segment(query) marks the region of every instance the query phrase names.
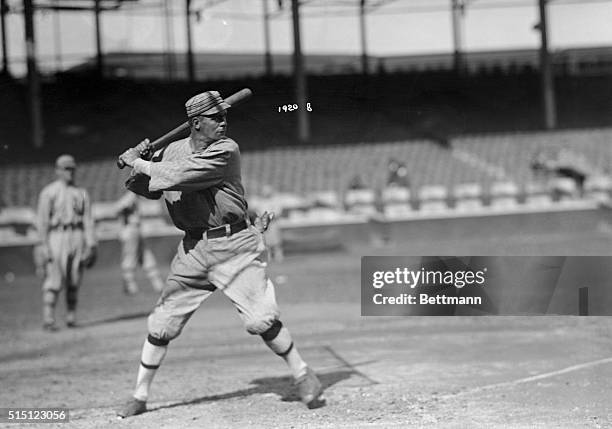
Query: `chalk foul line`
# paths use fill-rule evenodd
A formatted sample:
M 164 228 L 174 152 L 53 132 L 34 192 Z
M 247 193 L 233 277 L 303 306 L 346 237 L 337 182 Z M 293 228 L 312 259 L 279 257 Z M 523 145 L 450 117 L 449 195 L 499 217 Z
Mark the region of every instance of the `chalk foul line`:
M 500 388 L 517 386 L 518 385 L 531 382 L 549 378 L 568 373 L 608 363 L 612 363 L 612 357 L 607 358 L 570 366 L 562 369 L 544 373 L 519 379 L 482 386 L 477 387 L 454 393 L 437 396 L 441 399 L 447 399 L 470 394 L 481 393 L 479 392 Z

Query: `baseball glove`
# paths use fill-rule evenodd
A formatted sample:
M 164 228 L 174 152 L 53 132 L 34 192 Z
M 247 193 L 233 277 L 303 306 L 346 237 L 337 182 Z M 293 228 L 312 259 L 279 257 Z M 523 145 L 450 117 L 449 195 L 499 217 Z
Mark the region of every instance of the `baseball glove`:
M 94 246 L 92 246 L 87 248 L 85 252 L 81 261 L 81 263 L 84 267 L 88 269 L 92 268 L 95 264 L 97 260 L 97 248 Z
M 125 182 L 125 187 L 136 194 L 152 200 L 159 200 L 162 196 L 162 191 L 157 191 L 152 192 L 147 188 L 149 187 L 150 177 L 144 174 L 133 172 Z
M 50 252 L 47 246 L 43 244 L 41 244 L 34 247 L 33 252 L 33 257 L 35 266 L 36 274 L 39 278 L 44 278 L 46 275 L 47 264 L 52 260 Z
M 253 223 L 256 228 L 262 233 L 266 231 L 276 215 L 272 212 L 268 212 L 266 211 L 260 216 L 255 218 L 255 219 Z

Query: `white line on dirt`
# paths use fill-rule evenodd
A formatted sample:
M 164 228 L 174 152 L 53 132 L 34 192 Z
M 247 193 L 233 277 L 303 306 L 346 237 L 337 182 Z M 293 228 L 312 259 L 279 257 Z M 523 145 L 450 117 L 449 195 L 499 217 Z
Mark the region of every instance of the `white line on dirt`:
M 600 365 L 612 362 L 612 357 L 602 359 L 575 365 L 574 365 L 558 370 L 540 374 L 515 380 L 477 387 L 455 393 L 438 396 L 442 399 L 454 398 L 460 396 L 477 393 L 487 390 L 506 387 L 510 387 L 522 384 L 552 377 Z

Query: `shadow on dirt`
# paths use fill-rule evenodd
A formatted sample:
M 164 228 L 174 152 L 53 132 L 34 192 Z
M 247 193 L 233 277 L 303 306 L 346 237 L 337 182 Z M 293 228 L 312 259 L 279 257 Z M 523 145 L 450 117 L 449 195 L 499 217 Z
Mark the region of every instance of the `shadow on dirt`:
M 136 319 L 143 318 L 147 317 L 150 313 L 150 311 L 143 311 L 130 314 L 119 315 L 101 319 L 82 322 L 79 322 L 77 326 L 79 328 L 95 326 L 115 322 L 131 320 Z
M 222 394 L 206 396 L 155 408 L 151 408 L 149 411 L 161 409 L 172 408 L 210 402 L 244 397 L 252 395 L 273 394 L 280 396 L 282 401 L 287 402 L 296 402 L 300 401 L 294 382 L 293 378 L 284 376 L 286 377 L 268 377 L 256 379 L 252 381 L 253 387 L 248 388 Z M 337 383 L 347 379 L 356 374 L 356 372 L 351 370 L 342 370 L 338 371 L 317 374 L 323 386 L 323 396 L 325 390 Z M 325 401 L 320 401 L 318 406 L 312 408 L 318 408 L 325 405 Z

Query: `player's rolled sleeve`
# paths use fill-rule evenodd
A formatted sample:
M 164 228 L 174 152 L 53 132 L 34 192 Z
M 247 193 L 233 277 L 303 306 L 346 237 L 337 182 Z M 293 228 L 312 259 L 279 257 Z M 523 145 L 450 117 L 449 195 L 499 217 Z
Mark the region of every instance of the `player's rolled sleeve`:
M 92 212 L 90 199 L 89 195 L 86 191 L 84 194 L 84 207 L 83 222 L 86 242 L 87 246 L 92 247 L 97 245 L 97 240 L 95 232 L 95 223 Z
M 50 220 L 51 210 L 50 197 L 47 192 L 44 191 L 40 193 L 37 210 L 37 227 L 40 239 L 43 244 L 47 245 L 48 237 L 48 233 Z
M 217 147 L 198 153 L 193 154 L 180 161 L 164 161 L 151 164 L 151 179 L 149 185 L 149 191 L 193 191 L 205 189 L 220 183 L 225 178 L 225 171 L 232 154 L 231 152 L 222 147 Z

